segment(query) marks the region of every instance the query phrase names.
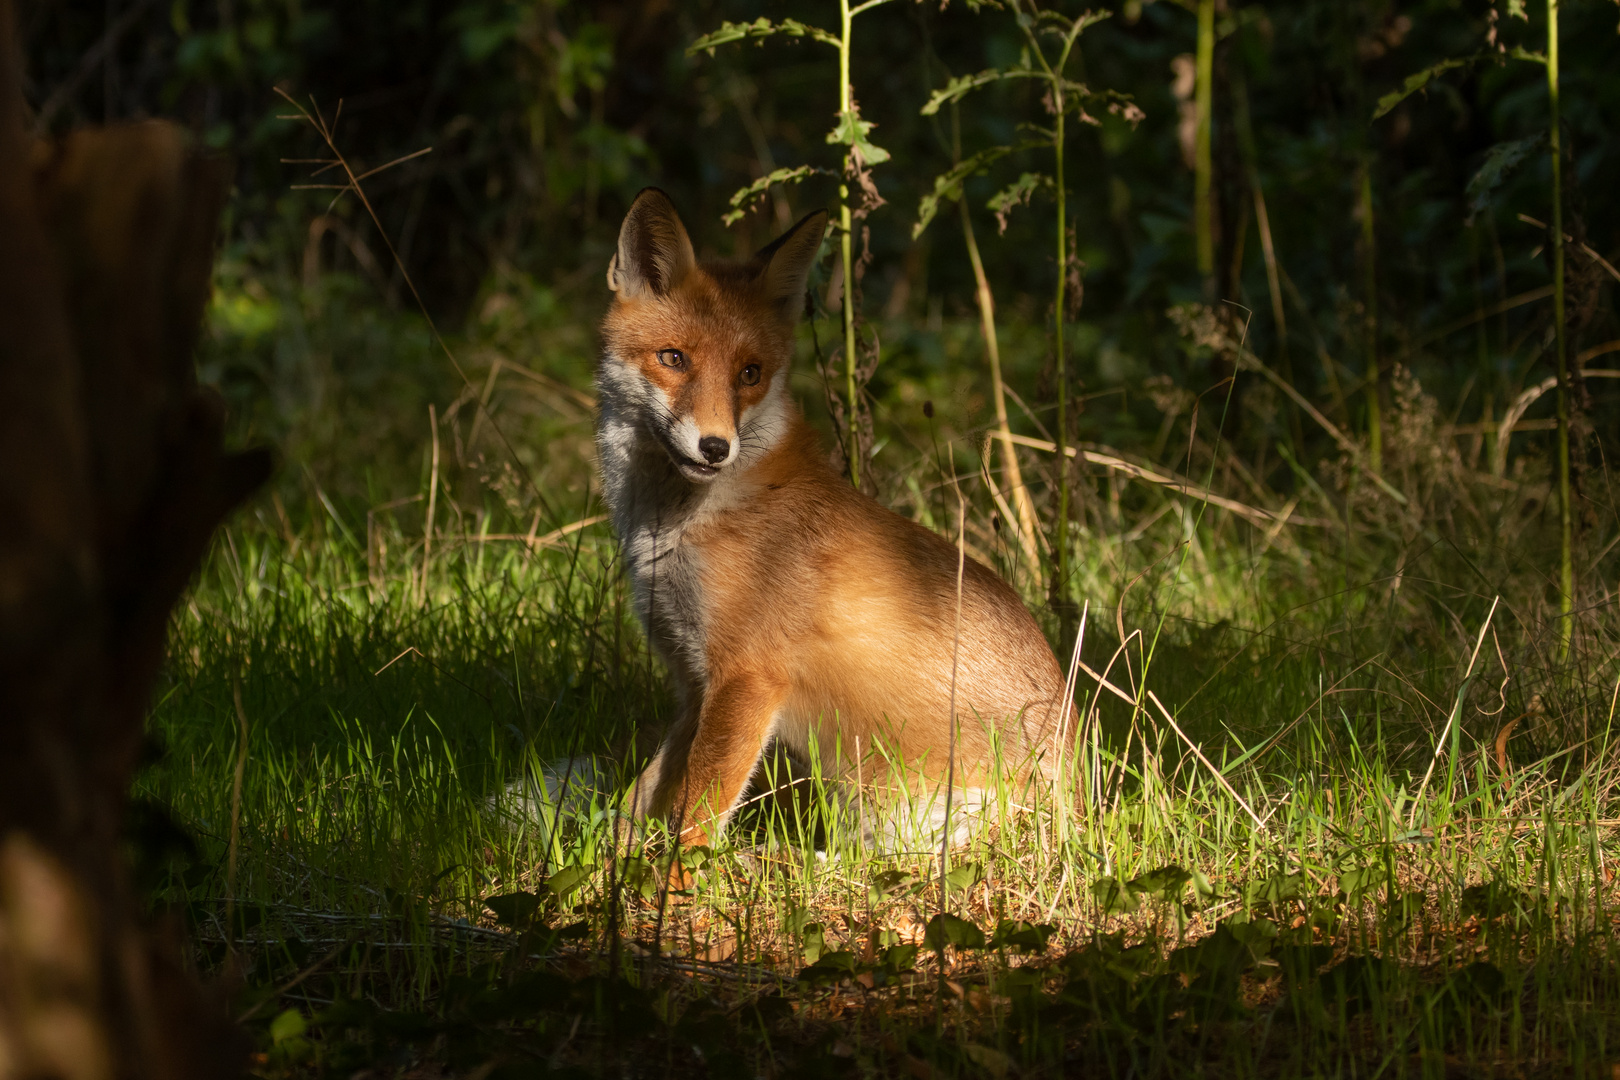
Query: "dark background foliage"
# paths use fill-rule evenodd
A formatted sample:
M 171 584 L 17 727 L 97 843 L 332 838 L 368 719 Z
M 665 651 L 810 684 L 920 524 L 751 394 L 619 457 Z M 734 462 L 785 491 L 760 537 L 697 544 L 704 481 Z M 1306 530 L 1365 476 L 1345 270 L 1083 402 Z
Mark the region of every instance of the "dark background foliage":
M 431 458 L 426 415 L 454 417 L 452 499 L 469 516 L 502 499 L 521 528 L 537 503 L 560 523 L 589 501 L 589 400 L 551 397 L 526 417 L 500 396 L 506 445 L 475 447 L 474 404 L 495 357 L 587 392 L 605 293 L 601 276 L 624 208 L 644 184 L 670 191 L 703 253 L 748 254 L 807 209 L 836 201 L 831 175 L 774 190 L 730 229 L 720 224 L 732 192 L 777 166 L 837 167 L 840 148 L 826 144 L 839 93 L 833 50 L 805 39 L 772 38 L 688 56 L 689 44 L 724 21 L 757 18 L 759 6 L 732 2 L 356 0 L 109 0 L 100 6 L 37 0 L 23 9 L 30 95 L 43 129 L 146 116 L 173 116 L 238 162 L 202 369 L 232 403 L 236 438 L 273 442 L 289 465 L 276 483 L 290 506 L 324 491 L 359 514 L 422 491 Z M 1330 470 L 1341 448 L 1260 379 L 1233 369 L 1168 316 L 1182 302 L 1218 301 L 1247 321 L 1248 345 L 1346 432 L 1365 435 L 1367 357 L 1376 353 L 1386 404 L 1404 368 L 1438 404 L 1437 422 L 1481 425 L 1554 370 L 1549 300 L 1471 318 L 1551 282 L 1547 228 L 1551 205 L 1545 69 L 1504 55 L 1506 47 L 1546 48 L 1544 7 L 1452 0 L 1217 4 L 1213 124 L 1214 281 L 1201 280 L 1194 255 L 1188 84 L 1176 85 L 1196 43 L 1194 13 L 1172 0 L 1127 1 L 1083 36 L 1071 77 L 1129 95 L 1146 115 L 1138 125 L 1096 103 L 1067 144 L 1073 254 L 1083 266 L 1083 301 L 1070 309 L 1071 440 L 1114 446 L 1193 471 L 1190 393 L 1251 475 L 1246 498 L 1281 503 Z M 947 434 L 982 430 L 990 415 L 970 272 L 955 214 L 945 213 L 913 241 L 918 202 L 959 151 L 1019 140 L 1048 116 L 1035 81 L 1001 82 L 929 117 L 919 109 L 950 77 L 1017 61 L 1024 41 L 1007 9 L 905 0 L 857 19 L 852 79 L 861 110 L 892 157 L 872 171 L 885 204 L 873 211 L 862 307 L 883 342 L 874 382 L 880 493 L 904 499 L 904 471 L 932 453 L 919 402 L 937 398 Z M 1570 363 L 1619 335 L 1613 276 L 1582 245 L 1614 262 L 1620 247 L 1620 158 L 1616 7 L 1600 0 L 1570 0 L 1561 19 Z M 1004 334 L 1007 383 L 1023 400 L 1012 425 L 1030 436 L 1051 428 L 1056 387 L 1051 331 L 1054 201 L 1040 192 L 999 227 L 984 203 L 1021 171 L 1049 168 L 1044 151 L 1025 150 L 966 184 Z M 1603 461 L 1620 381 L 1587 379 L 1574 394 L 1574 484 Z M 357 200 L 320 188 L 338 175 L 309 163 L 327 152 L 278 91 L 322 112 L 358 173 L 388 165 L 365 182 L 384 236 Z M 1252 184 L 1264 192 L 1286 314 L 1286 341 L 1278 335 Z M 1550 431 L 1514 435 L 1511 468 L 1545 478 L 1554 446 Z M 1377 100 L 1437 61 L 1484 56 L 1436 78 L 1375 122 Z M 773 4 L 770 16 L 833 25 L 833 5 Z M 1456 443 L 1470 468 L 1489 469 L 1489 439 L 1477 433 Z M 803 369 L 798 390 L 818 423 L 826 419 L 820 385 Z M 1607 541 L 1593 504 L 1581 507 L 1577 528 L 1598 548 Z M 1370 175 L 1373 246 L 1368 252 L 1360 202 L 1363 171 Z M 835 343 L 837 317 L 815 319 L 817 349 Z M 1554 394 L 1543 394 L 1524 418 L 1550 424 Z M 1540 534 L 1513 556 L 1545 564 Z M 455 364 L 434 344 L 427 317 L 449 338 Z
M 716 224 L 731 191 L 759 173 L 761 162 L 834 164 L 822 137 L 836 108 L 836 84 L 822 46 L 800 41 L 738 46 L 690 59 L 684 46 L 723 19 L 755 18 L 757 4 L 618 0 L 598 3 L 267 0 L 82 4 L 37 0 L 24 13 L 32 100 L 38 105 L 82 75 L 49 119 L 52 127 L 147 115 L 175 116 L 240 163 L 229 241 L 256 272 L 297 272 L 322 195 L 289 191 L 302 172 L 281 159 L 316 156 L 308 129 L 283 120 L 277 85 L 340 116 L 340 144 L 368 168 L 430 145 L 433 153 L 378 176 L 369 186 L 382 219 L 434 316 L 456 325 L 493 271 L 510 266 L 560 288 L 585 319 L 600 306 L 599 267 L 629 198 L 649 182 L 671 191 L 704 249 L 725 254 L 761 243 L 775 224 L 769 209 L 728 231 Z M 1426 65 L 1483 48 L 1491 7 L 1481 2 L 1316 2 L 1228 5 L 1217 59 L 1216 166 L 1222 296 L 1265 310 L 1263 264 L 1245 212 L 1246 183 L 1233 126 L 1232 87 L 1241 80 L 1252 111 L 1257 157 L 1282 262 L 1329 345 L 1356 332 L 1339 324 L 1358 273 L 1357 173 L 1366 155 L 1374 168 L 1380 307 L 1391 336 L 1416 335 L 1472 310 L 1482 294 L 1513 293 L 1549 280 L 1541 236 L 1515 215 L 1546 217 L 1546 155 L 1531 155 L 1470 225 L 1465 190 L 1491 146 L 1544 130 L 1545 80 L 1537 65 L 1492 63 L 1441 78 L 1375 123 L 1374 100 Z M 1071 171 L 1079 249 L 1087 266 L 1084 316 L 1106 341 L 1130 342 L 1137 376 L 1172 362 L 1153 347 L 1168 302 L 1198 295 L 1189 229 L 1191 178 L 1179 150 L 1171 59 L 1193 49 L 1194 17 L 1178 4 L 1132 2 L 1083 38 L 1080 78 L 1133 94 L 1148 116 L 1136 132 L 1111 115 L 1074 138 Z M 931 296 L 965 311 L 972 287 L 965 262 L 937 225 L 913 253 L 908 231 L 917 197 L 949 161 L 949 117 L 921 118 L 917 108 L 944 79 L 1016 57 L 1021 42 L 1005 12 L 904 2 L 869 13 L 859 23 L 853 80 L 864 112 L 895 159 L 876 174 L 889 205 L 872 218 L 876 256 L 869 306 L 925 313 Z M 1566 5 L 1564 75 L 1571 232 L 1613 251 L 1620 153 L 1611 125 L 1620 108 L 1614 7 L 1594 0 Z M 1041 308 L 1053 271 L 1045 206 L 1037 204 L 986 250 L 991 279 L 1011 303 Z M 963 104 L 963 150 L 1010 137 L 1018 120 L 1041 118 L 1032 87 L 1018 84 Z M 386 297 L 398 304 L 401 284 L 354 206 L 341 207 L 377 251 Z M 1541 12 L 1528 21 L 1497 22 L 1506 41 L 1542 48 Z M 84 58 L 112 24 L 133 17 L 106 62 L 84 73 Z M 1421 373 L 1460 382 L 1473 372 L 1471 347 Z M 832 200 L 826 181 L 785 193 L 794 212 Z M 827 23 L 826 4 L 775 4 L 771 14 Z M 1577 315 L 1576 335 L 1613 332 Z M 1262 356 L 1271 320 L 1259 317 L 1253 330 Z M 986 178 L 969 188 L 977 204 L 994 188 Z

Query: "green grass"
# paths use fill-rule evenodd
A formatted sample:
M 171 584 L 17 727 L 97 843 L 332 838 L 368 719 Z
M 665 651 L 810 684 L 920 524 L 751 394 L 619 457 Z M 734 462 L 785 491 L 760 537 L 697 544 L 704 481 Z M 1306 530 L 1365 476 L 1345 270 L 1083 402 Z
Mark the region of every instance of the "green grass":
M 1473 544 L 1437 516 L 1403 545 L 1375 525 L 1350 534 L 1293 527 L 1273 537 L 1195 503 L 1143 485 L 1110 502 L 1104 485 L 1074 536 L 1079 593 L 1091 602 L 1082 660 L 1131 695 L 1152 690 L 1207 763 L 1144 696 L 1140 710 L 1077 679 L 1087 719 L 1059 799 L 978 823 L 939 879 L 939 851 L 872 853 L 813 784 L 806 800 L 765 802 L 712 850 L 682 852 L 692 887 L 666 895 L 668 845 L 620 850 L 612 805 L 560 818 L 525 797 L 545 763 L 655 733 L 672 702 L 629 610 L 610 535 L 598 524 L 535 551 L 491 525 L 502 513 L 441 517 L 424 583 L 419 501 L 359 525 L 333 504 L 296 523 L 267 504 L 224 530 L 175 625 L 131 842 L 152 903 L 188 919 L 199 969 L 220 978 L 262 1045 L 261 1073 L 402 1074 L 416 1062 L 447 1063 L 457 1075 L 823 1074 L 1002 1075 L 1604 1075 L 1620 1054 L 1609 857 L 1615 842 L 1608 675 L 1540 662 L 1545 602 L 1506 542 Z M 943 514 L 932 454 L 888 486 L 915 517 Z M 1590 656 L 1609 631 L 1596 614 L 1583 629 Z M 1400 475 L 1400 409 L 1386 451 Z M 1492 742 L 1514 717 L 1502 769 Z M 999 533 L 981 528 L 980 544 L 999 559 Z M 232 872 L 233 787 L 242 770 Z

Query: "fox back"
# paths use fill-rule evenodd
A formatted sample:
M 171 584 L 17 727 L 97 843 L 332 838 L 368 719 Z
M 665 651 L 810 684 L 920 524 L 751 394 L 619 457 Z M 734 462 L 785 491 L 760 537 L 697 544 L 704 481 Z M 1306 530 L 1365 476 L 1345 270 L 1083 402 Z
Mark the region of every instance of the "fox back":
M 982 785 L 998 763 L 1026 777 L 1042 774 L 1042 752 L 1058 734 L 1063 679 L 1049 646 L 1015 592 L 989 570 L 928 530 L 855 491 L 834 471 L 788 390 L 794 327 L 827 218 L 811 213 L 746 263 L 699 264 L 675 209 L 661 191 L 647 189 L 628 212 L 607 280 L 616 297 L 604 322 L 597 437 L 605 494 L 632 578 L 637 612 L 676 681 L 679 715 L 631 794 L 634 814 L 673 814 L 689 837 L 707 838 L 723 826 L 773 738 L 837 776 L 881 781 L 884 772 Z

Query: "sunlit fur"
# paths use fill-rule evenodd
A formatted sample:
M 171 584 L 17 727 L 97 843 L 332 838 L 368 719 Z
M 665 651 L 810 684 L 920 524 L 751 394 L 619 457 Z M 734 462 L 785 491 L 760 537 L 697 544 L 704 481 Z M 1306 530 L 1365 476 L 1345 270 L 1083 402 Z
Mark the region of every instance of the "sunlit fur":
M 688 841 L 708 839 L 723 827 L 771 739 L 819 761 L 834 778 L 882 783 L 884 762 L 900 762 L 911 779 L 939 783 L 951 766 L 951 691 L 957 627 L 957 547 L 857 491 L 835 469 L 787 389 L 794 325 L 826 215 L 812 214 L 748 263 L 699 265 L 668 197 L 649 188 L 629 211 L 608 280 L 617 295 L 604 322 L 598 442 L 605 494 L 629 566 L 638 614 L 677 682 L 680 713 L 630 795 L 635 816 L 666 815 L 680 823 Z M 1016 594 L 992 572 L 969 557 L 964 566 L 955 677 L 957 786 L 985 785 L 992 760 L 992 731 L 999 732 L 1000 758 L 1037 777 L 1054 732 L 1064 679 L 1044 637 Z M 717 469 L 700 469 L 699 438 L 725 438 L 731 449 Z M 671 349 L 686 357 L 679 370 L 659 358 Z M 746 385 L 744 369 L 759 364 L 758 384 Z

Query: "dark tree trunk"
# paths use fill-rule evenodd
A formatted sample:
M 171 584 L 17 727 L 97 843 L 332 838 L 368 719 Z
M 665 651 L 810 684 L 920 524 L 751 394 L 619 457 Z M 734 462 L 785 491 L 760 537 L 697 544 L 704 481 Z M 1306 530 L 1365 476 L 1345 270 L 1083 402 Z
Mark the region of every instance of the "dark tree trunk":
M 174 940 L 141 922 L 119 845 L 121 825 L 168 616 L 222 517 L 269 474 L 267 454 L 223 452 L 221 403 L 195 384 L 192 351 L 209 285 L 216 224 L 229 182 L 225 165 L 194 152 L 178 128 L 154 122 L 77 132 L 49 144 L 28 137 L 10 0 L 0 0 L 0 605 L 0 1078 L 222 1077 L 241 1073 L 244 1047 L 229 1020 L 185 975 Z

